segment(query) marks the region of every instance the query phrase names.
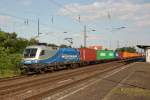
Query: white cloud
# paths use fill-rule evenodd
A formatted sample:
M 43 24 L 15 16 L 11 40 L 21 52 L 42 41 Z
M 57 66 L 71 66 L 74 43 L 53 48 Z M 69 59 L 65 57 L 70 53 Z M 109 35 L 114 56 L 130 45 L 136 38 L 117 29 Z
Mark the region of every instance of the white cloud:
M 81 21 L 95 21 L 104 19 L 108 19 L 108 11 L 110 11 L 110 14 L 112 18 L 112 20 L 115 19 L 122 20 L 120 21 L 125 21 L 127 20 L 132 22 L 138 26 L 140 25 L 145 26 L 149 25 L 150 16 L 149 15 L 150 7 L 150 3 L 136 3 L 130 2 L 126 0 L 123 0 L 119 2 L 114 2 L 114 0 L 109 0 L 108 2 L 100 1 L 101 0 L 94 2 L 91 4 L 82 5 L 80 4 L 75 3 L 66 5 L 58 11 L 59 14 L 65 16 L 69 16 L 74 19 L 76 18 L 77 20 L 79 13 L 81 16 Z
M 94 20 L 106 15 L 106 12 L 102 11 L 102 12 L 98 9 L 103 9 L 104 5 L 104 3 L 94 2 L 93 4 L 85 5 L 75 4 L 77 3 L 71 4 L 64 6 L 65 7 L 59 10 L 61 11 L 57 12 L 61 15 L 65 15 L 72 16 L 73 18 L 77 17 L 74 15 L 78 15 L 81 14 L 82 20 Z

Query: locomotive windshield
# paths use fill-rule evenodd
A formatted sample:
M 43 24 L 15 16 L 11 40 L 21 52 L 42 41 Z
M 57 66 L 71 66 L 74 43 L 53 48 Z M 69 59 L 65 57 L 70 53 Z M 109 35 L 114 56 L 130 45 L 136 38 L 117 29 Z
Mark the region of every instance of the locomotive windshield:
M 24 54 L 24 58 L 34 58 L 36 56 L 37 48 L 27 48 L 26 50 L 25 48 Z

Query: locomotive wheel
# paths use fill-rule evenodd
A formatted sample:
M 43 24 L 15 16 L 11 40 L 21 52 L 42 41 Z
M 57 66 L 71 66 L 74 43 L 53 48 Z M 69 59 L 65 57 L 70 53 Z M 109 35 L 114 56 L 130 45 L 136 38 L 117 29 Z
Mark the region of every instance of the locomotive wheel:
M 39 69 L 39 73 L 42 74 L 46 73 L 45 72 L 45 70 L 43 69 Z

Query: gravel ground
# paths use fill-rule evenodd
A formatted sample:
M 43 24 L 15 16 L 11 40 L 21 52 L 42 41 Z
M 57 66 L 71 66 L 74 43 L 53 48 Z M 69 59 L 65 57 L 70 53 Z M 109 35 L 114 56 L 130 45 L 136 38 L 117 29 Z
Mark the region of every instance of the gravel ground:
M 114 70 L 111 72 L 101 75 L 99 75 L 83 83 L 79 83 L 79 84 L 70 88 L 66 89 L 51 96 L 45 98 L 42 100 L 150 100 L 150 64 L 141 62 L 137 62 L 137 63 L 130 64 L 118 69 Z
M 84 67 L 66 71 L 62 71 L 54 73 L 38 75 L 30 76 L 32 77 L 27 77 L 11 80 L 1 81 L 0 84 L 0 100 L 21 100 L 28 99 L 33 96 L 40 97 L 40 96 L 45 97 L 45 96 L 38 94 L 45 94 L 50 92 L 52 94 L 53 92 L 58 90 L 62 88 L 63 89 L 62 87 L 69 86 L 71 87 L 70 83 L 71 84 L 76 83 L 78 84 L 79 80 L 91 79 L 90 78 L 90 77 L 95 76 L 100 73 L 105 73 L 105 69 L 106 71 L 110 71 L 115 68 L 115 69 L 122 66 L 123 64 L 119 62 L 110 62 L 112 63 L 101 64 Z M 36 99 L 34 98 L 34 100 L 38 100 Z M 39 96 L 36 96 L 37 95 Z

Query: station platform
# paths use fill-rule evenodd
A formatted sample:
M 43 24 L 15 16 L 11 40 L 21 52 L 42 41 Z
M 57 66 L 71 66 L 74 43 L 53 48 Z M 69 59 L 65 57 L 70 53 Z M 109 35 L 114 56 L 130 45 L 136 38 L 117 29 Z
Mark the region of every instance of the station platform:
M 150 100 L 150 63 L 141 62 L 137 62 L 137 63 L 131 66 L 130 67 L 132 71 L 133 72 L 131 72 L 117 85 L 102 99 L 105 100 Z
M 127 65 L 125 65 L 124 68 L 120 68 L 119 70 L 113 71 L 112 72 L 105 75 L 101 75 L 96 77 L 92 81 L 86 82 L 87 84 L 71 92 L 58 99 L 59 100 L 150 100 L 150 63 L 141 62 L 137 62 Z

